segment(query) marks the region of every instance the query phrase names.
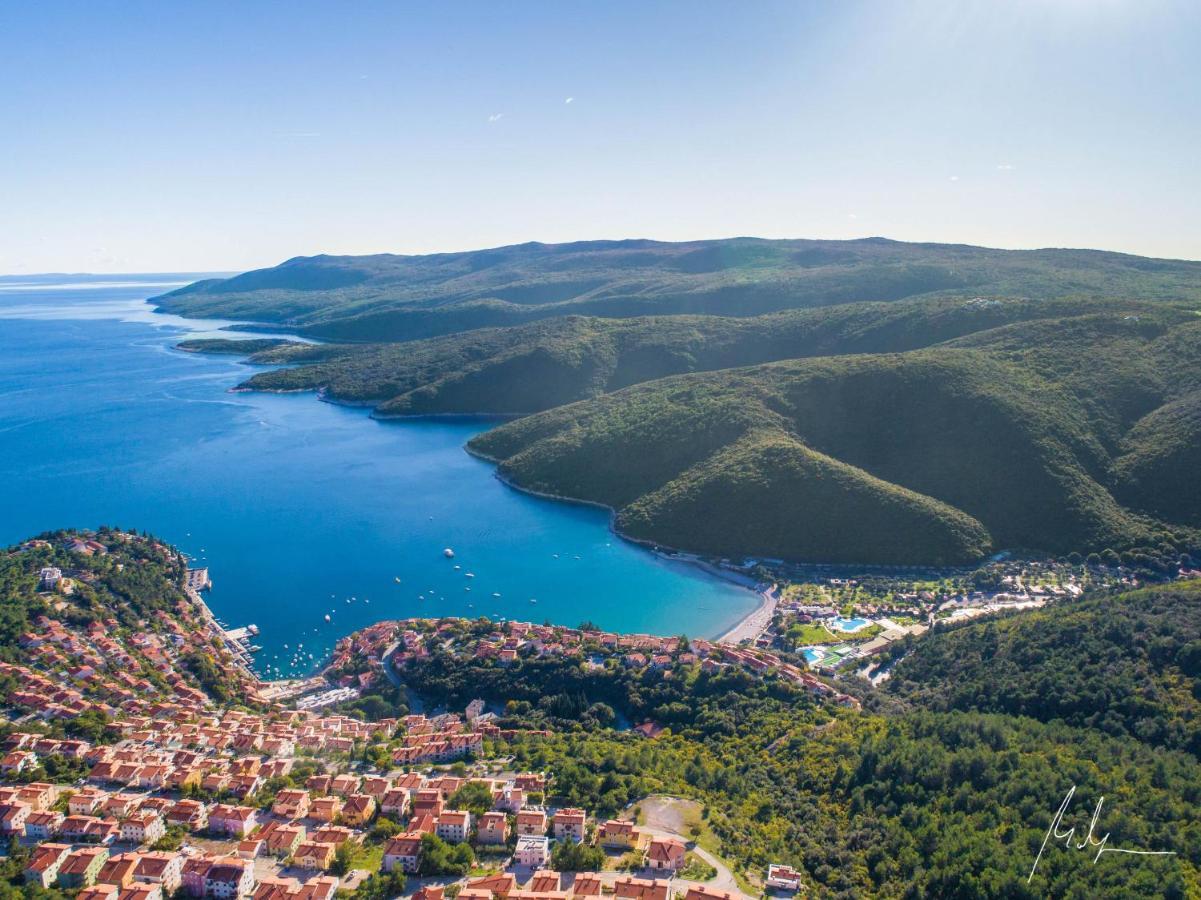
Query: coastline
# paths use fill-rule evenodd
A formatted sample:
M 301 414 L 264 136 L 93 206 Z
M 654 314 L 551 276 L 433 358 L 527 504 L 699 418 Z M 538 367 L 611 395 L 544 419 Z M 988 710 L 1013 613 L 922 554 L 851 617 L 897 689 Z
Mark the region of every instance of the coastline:
M 609 531 L 618 538 L 650 553 L 661 563 L 684 564 L 698 568 L 709 577 L 757 594 L 759 600 L 754 606 L 723 626 L 719 631 L 708 635 L 694 635 L 714 640 L 731 641 L 757 637 L 770 621 L 776 600 L 749 576 L 727 570 L 689 552 L 625 534 L 616 526 L 616 510 L 607 504 L 528 488 L 515 482 L 500 471 L 498 460 L 466 444 L 461 448 L 469 455 L 493 466 L 493 475 L 508 488 L 542 499 L 607 510 Z M 372 409 L 379 401 L 342 399 L 330 396 L 325 388 L 260 389 L 247 386 L 243 383 L 227 389 L 232 393 L 298 394 L 314 393 L 319 401 L 352 409 Z M 378 415 L 373 411 L 368 416 L 380 422 L 460 419 L 458 420 L 505 421 L 516 418 L 519 414 L 473 413 L 445 413 Z M 182 352 L 200 352 L 176 346 Z
M 513 490 L 538 498 L 602 509 L 609 513 L 609 531 L 622 540 L 640 547 L 664 562 L 689 565 L 700 569 L 711 577 L 758 594 L 760 598 L 758 605 L 735 621 L 732 625 L 709 639 L 735 643 L 748 637 L 753 631 L 756 638 L 769 623 L 779 598 L 773 595 L 775 586 L 761 592 L 756 582 L 748 576 L 726 570 L 706 560 L 683 551 L 629 536 L 616 527 L 616 510 L 604 503 L 566 496 L 533 489 L 520 485 L 501 473 L 497 459 L 464 444 L 464 452 L 494 466 L 494 477 Z

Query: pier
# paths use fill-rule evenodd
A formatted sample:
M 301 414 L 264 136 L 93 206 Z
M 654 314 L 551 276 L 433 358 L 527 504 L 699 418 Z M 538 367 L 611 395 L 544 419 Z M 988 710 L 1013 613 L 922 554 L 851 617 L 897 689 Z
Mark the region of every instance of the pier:
M 187 586 L 196 592 L 210 590 L 212 585 L 208 567 L 200 567 L 198 568 L 187 568 Z

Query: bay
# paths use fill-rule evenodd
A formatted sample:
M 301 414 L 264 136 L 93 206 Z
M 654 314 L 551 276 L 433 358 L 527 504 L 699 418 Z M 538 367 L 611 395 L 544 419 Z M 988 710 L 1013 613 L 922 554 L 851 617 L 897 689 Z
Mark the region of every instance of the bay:
M 0 543 L 10 544 L 45 530 L 106 524 L 153 532 L 210 566 L 215 584 L 207 599 L 217 615 L 232 625 L 258 624 L 259 669 L 287 676 L 311 671 L 339 636 L 386 617 L 462 615 L 577 624 L 586 619 L 611 630 L 714 637 L 755 608 L 756 595 L 686 564 L 667 561 L 611 534 L 604 510 L 530 497 L 500 483 L 491 465 L 467 455 L 462 445 L 490 423 L 478 420 L 375 421 L 363 411 L 319 402 L 311 394 L 275 395 L 229 392 L 250 370 L 238 359 L 179 352 L 173 346 L 186 337 L 229 336 L 228 322 L 191 320 L 154 313 L 144 299 L 197 276 L 152 276 L 0 278 Z

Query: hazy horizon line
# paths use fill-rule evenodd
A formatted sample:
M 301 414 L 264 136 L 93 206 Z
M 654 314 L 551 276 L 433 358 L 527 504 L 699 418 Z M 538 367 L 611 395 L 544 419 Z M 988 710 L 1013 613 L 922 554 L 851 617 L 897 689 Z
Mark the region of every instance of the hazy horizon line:
M 336 252 L 324 251 L 290 256 L 278 262 L 246 269 L 216 268 L 188 268 L 133 270 L 127 268 L 116 270 L 18 272 L 0 273 L 0 279 L 67 277 L 100 277 L 170 275 L 201 275 L 211 277 L 231 277 L 251 271 L 273 268 L 291 260 L 324 256 L 337 257 L 359 257 L 382 256 L 416 257 L 448 255 L 506 249 L 529 245 L 539 245 L 551 247 L 578 244 L 649 242 L 664 244 L 691 244 L 743 240 L 766 241 L 801 241 L 835 243 L 851 243 L 875 241 L 925 246 L 960 247 L 1007 252 L 1091 252 L 1123 255 L 1144 259 L 1175 262 L 1201 262 L 1201 256 L 1191 257 L 1152 256 L 1120 249 L 1068 245 L 1048 246 L 1001 246 L 953 241 L 907 240 L 878 235 L 869 235 L 853 238 L 769 237 L 759 235 L 740 234 L 721 237 L 669 240 L 651 237 L 581 238 L 565 241 L 542 241 L 534 239 L 503 244 L 414 252 L 403 252 L 384 250 L 356 252 Z

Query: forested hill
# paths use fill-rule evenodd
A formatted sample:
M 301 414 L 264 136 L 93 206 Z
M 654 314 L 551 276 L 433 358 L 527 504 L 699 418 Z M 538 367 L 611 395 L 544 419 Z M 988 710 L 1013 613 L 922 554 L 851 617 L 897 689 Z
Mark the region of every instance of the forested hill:
M 405 340 L 570 314 L 610 317 L 695 313 L 747 316 L 782 310 L 864 301 L 890 301 L 937 294 L 1025 296 L 1039 300 L 1076 295 L 1153 300 L 1196 300 L 1201 298 L 1201 263 L 1143 258 L 1121 254 L 1079 250 L 1006 251 L 960 245 L 910 244 L 877 238 L 849 241 L 735 239 L 667 244 L 650 240 L 598 241 L 553 245 L 534 243 L 467 252 L 414 256 L 383 255 L 296 257 L 277 266 L 223 279 L 201 281 L 156 299 L 163 309 L 185 315 L 244 319 L 281 324 L 316 337 L 354 341 Z
M 52 718 L 85 715 L 93 722 L 166 700 L 191 706 L 256 702 L 258 681 L 233 658 L 206 609 L 186 589 L 186 559 L 179 551 L 148 535 L 103 527 L 93 531 L 61 531 L 43 534 L 16 547 L 0 550 L 0 661 L 11 665 L 0 677 L 0 699 L 7 707 Z
M 268 319 L 305 332 L 373 342 L 298 344 L 266 338 L 241 345 L 255 363 L 286 366 L 250 376 L 244 389 L 322 391 L 328 398 L 373 406 L 378 417 L 447 414 L 527 415 L 473 440 L 470 449 L 499 463 L 502 476 L 521 488 L 611 505 L 622 533 L 651 543 L 718 556 L 761 556 L 832 563 L 959 564 L 1005 549 L 1057 554 L 1125 551 L 1169 560 L 1201 545 L 1201 265 L 1088 251 L 1004 251 L 883 241 L 817 242 L 740 240 L 675 245 L 642 241 L 518 247 L 425 257 L 316 258 L 185 289 L 162 300 L 176 312 Z M 189 350 L 236 352 L 236 341 L 185 343 Z
M 1201 417 L 1187 414 L 1201 387 L 1201 321 L 1191 312 L 1158 316 L 1118 313 L 1018 322 L 908 353 L 827 356 L 659 379 L 510 422 L 471 441 L 472 450 L 500 462 L 502 476 L 531 490 L 600 502 L 616 509 L 618 528 L 646 541 L 717 555 L 754 555 L 834 562 L 915 563 L 967 562 L 999 549 L 1028 548 L 1062 554 L 1142 547 L 1169 554 L 1194 547 L 1201 509 L 1196 502 Z
M 921 641 L 897 665 L 887 684 L 888 691 L 926 709 L 998 712 L 1090 728 L 1112 735 L 1134 738 L 1155 747 L 1184 749 L 1201 758 L 1201 581 L 1097 597 L 1006 618 L 938 631 Z
M 1191 666 L 1199 585 L 1181 585 L 1149 593 L 1058 603 L 1033 617 L 977 624 L 916 639 L 912 660 L 935 648 L 920 670 L 906 658 L 897 669 L 916 690 L 863 688 L 864 711 L 832 708 L 780 679 L 757 677 L 735 665 L 708 669 L 681 659 L 659 668 L 588 664 L 583 658 L 524 652 L 509 666 L 474 652 L 475 641 L 454 642 L 443 631 L 429 655 L 414 655 L 399 676 L 429 702 L 455 707 L 479 696 L 504 707 L 504 726 L 551 728 L 545 740 L 519 740 L 498 750 L 515 765 L 553 772 L 557 800 L 608 815 L 649 794 L 662 792 L 702 800 L 722 857 L 757 874 L 770 862 L 788 862 L 803 871 L 807 896 L 827 898 L 892 898 L 1199 897 L 1201 774 L 1196 758 L 1172 743 L 1198 706 L 1180 666 Z M 1169 857 L 1103 856 L 1052 840 L 1031 875 L 1050 822 L 1073 785 L 1077 790 L 1062 827 L 1076 827 L 1079 843 L 1100 800 L 1096 838 L 1110 834 L 1110 847 L 1171 852 Z M 1009 678 L 1027 694 L 1041 690 L 1052 705 L 1075 695 L 1083 707 L 1113 703 L 1116 717 L 1088 715 L 1069 725 L 1065 715 L 1039 715 L 1033 699 L 1011 713 L 990 700 Z M 971 652 L 961 665 L 953 655 L 963 637 L 1028 622 L 1031 626 L 999 641 L 998 653 Z M 667 729 L 656 740 L 609 728 L 617 713 L 631 722 L 654 721 Z M 1018 645 L 1058 618 L 1067 622 L 1023 653 Z M 482 620 L 456 626 L 489 638 L 497 626 Z M 1178 629 L 1169 617 L 1173 602 L 1194 623 Z M 939 703 L 943 695 L 956 695 L 962 703 Z

